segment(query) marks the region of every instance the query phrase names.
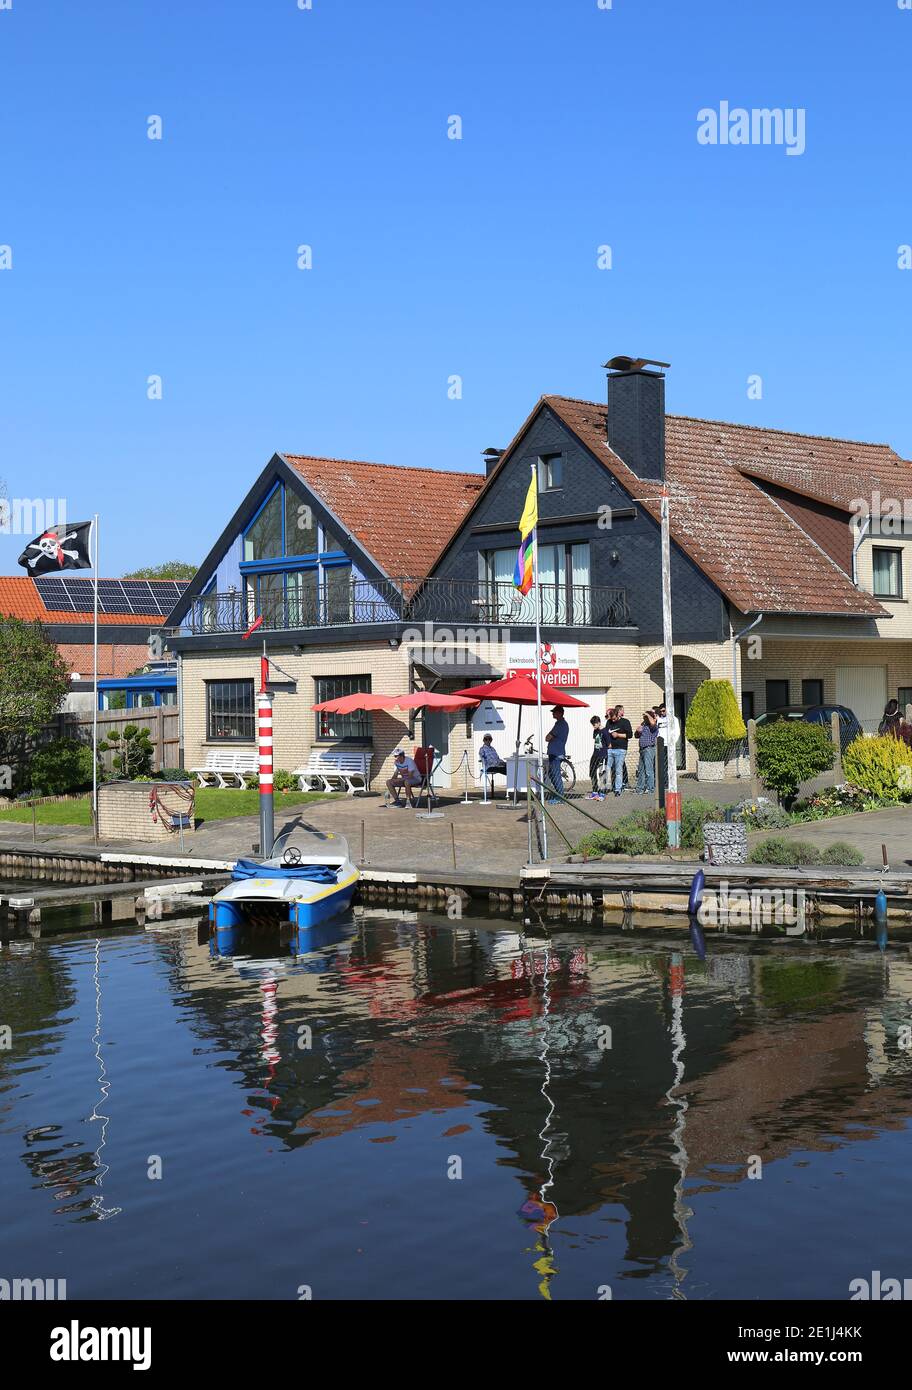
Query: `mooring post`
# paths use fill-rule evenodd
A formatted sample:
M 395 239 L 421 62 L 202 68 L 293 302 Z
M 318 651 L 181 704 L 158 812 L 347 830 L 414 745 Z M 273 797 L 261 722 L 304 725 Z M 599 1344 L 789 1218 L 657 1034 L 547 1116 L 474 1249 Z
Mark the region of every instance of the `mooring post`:
M 831 736 L 835 752 L 833 769 L 837 784 L 842 784 L 843 778 L 840 719 L 838 713 L 834 710 L 831 715 Z
M 260 832 L 260 853 L 265 858 L 271 857 L 274 845 L 273 735 L 273 695 L 267 690 L 268 670 L 268 661 L 265 655 L 261 659 L 261 687 L 257 697 L 258 715 L 258 745 Z

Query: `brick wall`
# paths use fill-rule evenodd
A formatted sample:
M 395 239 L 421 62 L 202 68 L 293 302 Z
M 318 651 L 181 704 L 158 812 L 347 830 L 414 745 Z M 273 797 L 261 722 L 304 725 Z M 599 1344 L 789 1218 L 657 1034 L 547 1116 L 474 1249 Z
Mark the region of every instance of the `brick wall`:
M 176 812 L 185 809 L 185 802 L 175 794 L 169 783 L 114 782 L 102 784 L 98 789 L 99 839 L 106 840 L 168 841 L 177 844 L 179 832 L 169 830 L 163 822 L 162 813 L 154 821 L 150 808 L 150 795 L 153 785 L 164 800 L 167 807 Z M 195 820 L 190 828 L 195 830 Z
M 144 666 L 149 659 L 149 649 L 146 644 L 130 645 L 105 643 L 100 641 L 98 651 L 99 675 L 103 677 L 126 675 Z M 87 645 L 79 644 L 57 644 L 57 649 L 71 672 L 78 672 L 82 677 L 91 679 L 93 672 L 93 648 L 90 640 Z

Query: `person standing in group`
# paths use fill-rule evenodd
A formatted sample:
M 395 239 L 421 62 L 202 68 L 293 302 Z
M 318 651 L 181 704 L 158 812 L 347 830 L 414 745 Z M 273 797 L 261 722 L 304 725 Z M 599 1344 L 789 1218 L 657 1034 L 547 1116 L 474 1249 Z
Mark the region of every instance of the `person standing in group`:
M 623 782 L 627 750 L 633 731 L 630 722 L 626 719 L 623 705 L 618 705 L 613 711 L 609 711 L 608 721 L 603 737 L 603 744 L 607 751 L 607 761 L 610 781 L 616 797 L 623 793 Z
M 667 785 L 668 777 L 668 753 L 672 728 L 674 732 L 676 754 L 676 760 L 681 749 L 681 737 L 680 722 L 675 714 L 669 716 L 666 704 L 663 702 L 654 709 L 657 716 L 657 724 L 658 736 L 663 742 L 661 773 L 661 782 L 663 787 Z
M 564 715 L 563 707 L 555 706 L 550 710 L 555 723 L 545 737 L 547 746 L 548 776 L 555 791 L 562 797 L 564 790 L 561 769 L 561 761 L 566 753 L 566 746 L 569 735 L 569 727 Z M 548 798 L 548 804 L 556 804 L 557 797 Z
M 606 753 L 602 741 L 602 719 L 598 716 L 592 716 L 590 723 L 593 733 L 593 750 L 589 766 L 589 777 L 591 785 L 590 797 L 594 799 L 601 798 L 601 789 L 599 779 L 599 773 L 605 762 Z
M 654 710 L 650 709 L 645 712 L 640 723 L 635 731 L 639 744 L 639 760 L 636 778 L 636 794 L 651 794 L 655 792 L 655 759 L 658 736 L 658 719 Z

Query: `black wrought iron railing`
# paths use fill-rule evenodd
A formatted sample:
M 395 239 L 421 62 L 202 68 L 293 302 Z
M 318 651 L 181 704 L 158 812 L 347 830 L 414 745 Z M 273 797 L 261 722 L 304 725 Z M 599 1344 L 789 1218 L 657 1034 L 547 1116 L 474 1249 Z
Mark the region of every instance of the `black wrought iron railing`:
M 395 623 L 436 623 L 481 628 L 535 625 L 535 591 L 524 597 L 509 583 L 484 583 L 436 578 L 371 581 L 356 579 L 343 584 L 334 578 L 331 583 L 304 593 L 264 594 L 255 602 L 253 595 L 234 592 L 208 595 L 194 600 L 184 625 L 193 634 L 245 632 L 259 617 L 265 630 L 283 630 Z M 629 625 L 630 619 L 625 589 L 596 586 L 540 584 L 541 624 L 548 626 L 616 628 Z

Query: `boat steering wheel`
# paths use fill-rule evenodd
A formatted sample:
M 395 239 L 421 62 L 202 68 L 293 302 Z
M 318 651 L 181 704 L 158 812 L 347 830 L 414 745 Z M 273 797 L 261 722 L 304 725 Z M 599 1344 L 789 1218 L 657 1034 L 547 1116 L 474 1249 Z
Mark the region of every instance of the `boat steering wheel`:
M 283 852 L 283 862 L 289 866 L 295 866 L 301 863 L 301 852 L 299 848 L 295 846 L 290 846 Z

